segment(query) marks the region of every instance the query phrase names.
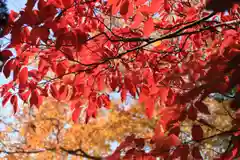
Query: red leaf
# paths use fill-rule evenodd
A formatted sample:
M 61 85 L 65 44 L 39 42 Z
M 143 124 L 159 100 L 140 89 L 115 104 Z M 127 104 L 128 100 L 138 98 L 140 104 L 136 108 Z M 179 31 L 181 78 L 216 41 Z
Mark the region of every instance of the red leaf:
M 18 77 L 19 79 L 19 73 L 20 69 L 21 68 L 17 67 L 14 69 L 13 80 L 16 81 L 17 79 Z
M 136 88 L 132 81 L 127 77 L 125 76 L 124 82 L 125 84 L 126 89 L 128 90 L 133 97 L 135 97 L 136 93 Z
M 149 98 L 149 99 L 145 101 L 146 115 L 149 117 L 147 118 L 152 118 L 154 111 L 154 107 L 155 109 L 154 104 L 154 99 L 153 98 Z
M 137 148 L 142 149 L 143 148 L 145 144 L 145 140 L 142 138 L 136 138 L 138 139 L 134 139 L 134 141 L 136 145 Z
M 190 107 L 188 110 L 188 118 L 194 121 L 195 120 L 197 119 L 197 109 L 195 107 L 191 106 Z
M 38 9 L 41 10 L 47 5 L 47 1 L 46 3 L 45 0 L 39 0 L 38 5 Z
M 153 13 L 158 11 L 161 5 L 162 5 L 162 1 L 160 0 L 152 0 L 151 3 L 151 8 L 150 9 Z
M 44 71 L 42 70 L 46 67 L 48 67 L 48 63 L 45 59 L 41 58 L 40 59 L 38 67 L 39 72 Z
M 234 148 L 230 151 L 225 154 L 222 155 L 224 156 L 220 157 L 224 160 L 232 160 L 238 157 L 235 156 L 237 156 L 239 152 L 238 153 L 239 147 L 240 146 L 234 146 Z
M 19 14 L 16 12 L 12 10 L 11 9 L 9 16 L 9 23 L 15 22 L 14 21 L 18 16 Z
M 16 113 L 18 108 L 17 96 L 15 95 L 13 95 L 10 100 L 10 101 L 13 106 L 14 113 Z
M 81 112 L 82 108 L 83 107 L 78 106 L 77 108 L 77 105 L 74 109 L 74 110 L 72 114 L 72 120 L 76 123 L 78 120 L 78 118 Z
M 21 28 L 20 30 L 21 26 L 19 23 L 18 25 L 14 25 L 14 27 L 12 29 L 11 44 L 13 46 L 15 46 L 21 43 L 21 36 L 22 38 L 21 32 Z
M 110 87 L 111 87 L 114 92 L 115 90 L 119 84 L 119 80 L 117 75 L 112 75 L 111 82 L 110 83 Z
M 7 92 L 4 96 L 2 102 L 2 106 L 4 107 L 9 100 L 12 95 L 10 92 Z
M 79 52 L 81 50 L 82 46 L 86 41 L 88 37 L 86 33 L 81 30 L 75 30 L 75 34 L 76 44 L 76 51 Z
M 50 33 L 48 29 L 44 27 L 35 27 L 37 28 L 33 28 L 31 31 L 30 37 L 29 38 L 32 42 L 34 44 L 38 43 L 37 39 L 38 41 L 39 37 L 42 41 L 47 42 L 49 34 Z
M 70 60 L 74 60 L 74 56 L 72 50 L 68 48 L 63 48 L 63 52 L 65 57 Z M 81 64 L 81 66 L 82 66 L 82 65 Z
M 170 88 L 162 87 L 160 88 L 159 89 L 159 94 L 160 98 L 163 103 L 167 101 L 169 89 Z
M 29 68 L 25 67 L 21 69 L 19 73 L 19 83 L 23 85 L 27 83 L 28 77 L 28 69 Z
M 193 140 L 198 141 L 202 139 L 203 137 L 203 131 L 200 125 L 195 125 L 197 124 L 193 125 L 192 130 L 192 136 Z
M 31 10 L 34 6 L 37 1 L 38 0 L 28 0 L 26 4 L 26 7 Z
M 96 115 L 96 110 L 97 108 L 95 100 L 94 102 L 95 98 L 94 100 L 89 100 L 88 107 L 86 111 L 87 111 L 86 124 L 88 122 L 89 118 L 97 116 Z
M 176 126 L 172 127 L 169 131 L 169 135 L 173 134 L 177 136 L 179 135 L 180 131 L 180 127 L 179 126 Z
M 98 89 L 101 91 L 105 89 L 105 77 L 103 76 L 99 76 L 97 81 Z
M 199 147 L 194 147 L 192 150 L 192 154 L 193 158 L 198 159 L 202 159 L 202 157 L 200 153 Z
M 202 102 L 199 102 L 195 103 L 196 108 L 202 113 L 207 114 L 209 115 L 210 113 L 207 106 L 203 103 Z
M 40 103 L 39 100 L 39 94 L 36 89 L 31 93 L 30 101 L 30 105 L 33 106 L 34 104 L 37 108 L 38 107 Z
M 120 14 L 122 15 L 126 15 L 128 13 L 129 1 L 130 0 L 124 0 L 120 7 Z
M 4 66 L 3 71 L 5 77 L 8 78 L 9 78 L 11 71 L 13 67 L 13 65 L 14 65 L 12 60 L 9 60 L 9 62 L 8 60 Z
M 131 28 L 137 28 L 141 23 L 144 19 L 143 14 L 142 16 L 141 12 L 139 12 L 135 15 L 134 19 L 133 24 L 132 22 Z
M 1 60 L 4 61 L 8 60 L 11 56 L 13 56 L 12 52 L 9 50 L 2 50 L 4 51 L 0 52 Z
M 57 50 L 60 49 L 63 43 L 63 35 L 62 37 L 61 35 L 57 37 L 56 42 L 56 46 L 55 46 Z
M 66 69 L 64 65 L 62 64 L 64 63 L 58 63 L 56 71 L 57 76 L 61 76 L 65 74 Z
M 125 102 L 126 100 L 127 92 L 124 86 L 121 90 L 121 98 L 122 102 Z
M 110 100 L 108 95 L 103 94 L 102 96 L 101 94 L 101 99 L 103 100 L 104 106 L 104 107 L 109 109 L 110 107 Z
M 31 90 L 26 91 L 28 92 L 20 93 L 19 95 L 21 99 L 25 102 L 27 102 L 28 99 L 31 92 Z
M 168 137 L 167 138 L 164 143 L 168 145 L 169 146 L 177 146 L 181 144 L 181 142 L 177 136 L 173 134 Z
M 55 84 L 51 84 L 50 88 L 51 90 L 50 91 L 53 97 L 57 99 L 59 99 L 59 93 L 57 89 Z
M 153 20 L 154 19 L 150 18 L 144 23 L 144 27 L 143 32 L 145 37 L 149 37 L 150 35 L 154 30 L 154 25 Z
M 63 4 L 65 8 L 68 8 L 72 6 L 74 1 L 72 0 L 62 0 L 62 4 Z
M 189 146 L 185 145 L 178 147 L 174 150 L 172 157 L 173 159 L 177 159 L 179 156 L 181 160 L 189 159 L 188 158 L 189 150 Z
M 169 0 L 164 0 L 164 6 L 165 12 L 166 10 L 169 14 L 170 10 L 170 5 L 168 1 Z
M 68 95 L 68 90 L 69 92 L 68 87 L 67 85 L 62 85 L 59 90 L 59 99 L 61 100 L 65 100 L 66 99 Z

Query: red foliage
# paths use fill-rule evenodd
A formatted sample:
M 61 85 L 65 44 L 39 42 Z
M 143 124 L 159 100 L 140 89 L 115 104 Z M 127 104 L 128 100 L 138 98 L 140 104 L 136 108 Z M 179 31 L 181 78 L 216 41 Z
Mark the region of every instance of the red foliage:
M 109 92 L 121 92 L 121 98 L 124 102 L 128 93 L 146 106 L 146 113 L 149 118 L 153 117 L 156 105 L 160 105 L 161 109 L 157 112 L 162 117 L 156 128 L 156 134 L 152 140 L 155 147 L 151 152 L 147 153 L 142 149 L 146 140 L 133 138 L 120 145 L 113 155 L 107 159 L 119 159 L 121 150 L 126 149 L 126 158 L 134 156 L 140 159 L 152 159 L 157 156 L 165 158 L 170 157 L 186 159 L 190 155 L 196 159 L 201 158 L 199 147 L 191 144 L 181 144 L 178 137 L 180 130 L 178 124 L 188 118 L 194 121 L 198 120 L 198 113 L 210 115 L 208 107 L 201 101 L 211 93 L 225 93 L 234 87 L 239 86 L 239 55 L 240 51 L 239 26 L 239 10 L 238 1 L 226 1 L 227 5 L 216 0 L 208 1 L 206 5 L 201 1 L 197 4 L 190 2 L 170 0 L 153 0 L 146 4 L 147 0 L 111 0 L 105 1 L 93 0 L 51 0 L 47 1 L 41 0 L 28 0 L 26 8 L 19 13 L 10 12 L 9 24 L 6 29 L 4 35 L 11 34 L 11 40 L 9 46 L 0 53 L 4 58 L 3 74 L 8 78 L 13 71 L 12 81 L 1 86 L 1 93 L 3 106 L 10 100 L 16 113 L 18 106 L 18 97 L 25 102 L 37 107 L 41 105 L 43 97 L 50 96 L 59 101 L 67 101 L 73 111 L 72 118 L 76 123 L 82 110 L 82 105 L 88 105 L 85 112 L 86 122 L 91 118 L 96 116 L 97 109 L 103 107 L 110 108 Z M 203 138 L 203 129 L 197 124 L 192 127 L 192 136 L 194 141 L 201 142 Z M 204 5 L 208 9 L 219 11 L 229 10 L 228 14 L 205 12 Z M 235 156 L 240 145 L 236 143 L 232 151 L 231 158 Z M 236 97 L 232 104 L 233 108 L 237 109 L 239 104 L 239 98 Z M 127 25 L 121 25 L 122 21 L 117 23 L 119 16 Z M 112 18 L 116 19 L 116 24 L 111 23 Z M 14 49 L 17 54 L 12 54 L 10 49 Z M 39 66 L 29 67 L 33 63 Z M 237 130 L 226 132 L 232 134 Z M 175 152 L 169 151 L 175 147 Z

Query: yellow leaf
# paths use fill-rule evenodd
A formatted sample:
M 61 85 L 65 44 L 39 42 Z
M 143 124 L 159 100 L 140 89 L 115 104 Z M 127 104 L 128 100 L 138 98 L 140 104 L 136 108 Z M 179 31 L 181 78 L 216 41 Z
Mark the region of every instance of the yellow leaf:
M 6 156 L 7 160 L 17 160 L 17 158 L 13 155 L 11 154 Z
M 157 41 L 153 43 L 153 46 L 156 47 L 160 45 L 161 43 L 161 41 Z
M 26 132 L 25 129 L 26 128 L 21 128 L 20 131 L 20 135 L 23 136 L 24 136 Z

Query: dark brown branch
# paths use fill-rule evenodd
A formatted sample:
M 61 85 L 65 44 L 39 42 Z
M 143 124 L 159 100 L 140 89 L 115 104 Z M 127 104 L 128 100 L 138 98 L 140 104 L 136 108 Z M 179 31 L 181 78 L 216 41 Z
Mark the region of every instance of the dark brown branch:
M 81 149 L 71 150 L 61 147 L 60 146 L 60 150 L 61 150 L 68 153 L 69 154 L 77 156 L 79 156 L 93 160 L 103 160 L 103 158 L 102 157 L 92 156 L 87 153 Z M 0 153 L 11 154 L 35 154 L 42 153 L 48 151 L 56 151 L 56 148 L 43 148 L 45 149 L 31 150 L 18 150 L 14 151 L 0 150 Z

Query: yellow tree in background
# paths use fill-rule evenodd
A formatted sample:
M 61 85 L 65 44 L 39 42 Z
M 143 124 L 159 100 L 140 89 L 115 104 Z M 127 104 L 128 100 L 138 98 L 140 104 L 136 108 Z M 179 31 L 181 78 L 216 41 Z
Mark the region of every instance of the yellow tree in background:
M 79 123 L 72 122 L 71 111 L 68 110 L 67 104 L 62 103 L 49 99 L 38 109 L 24 106 L 21 112 L 17 115 L 16 120 L 13 124 L 9 124 L 5 132 L 1 133 L 2 144 L 6 145 L 2 147 L 2 152 L 7 154 L 5 158 L 12 159 L 42 159 L 66 159 L 71 157 L 71 159 L 85 157 L 92 159 L 105 156 L 113 152 L 112 149 L 116 148 L 118 144 L 128 136 L 133 134 L 140 137 L 147 138 L 153 135 L 154 127 L 157 120 L 156 116 L 150 120 L 144 115 L 144 106 L 140 105 L 133 105 L 129 108 L 130 112 L 123 109 L 117 104 L 112 104 L 110 110 L 102 109 L 99 110 L 97 119 L 92 119 L 87 125 L 79 119 Z M 8 139 L 10 133 L 15 135 L 15 140 L 12 138 Z

